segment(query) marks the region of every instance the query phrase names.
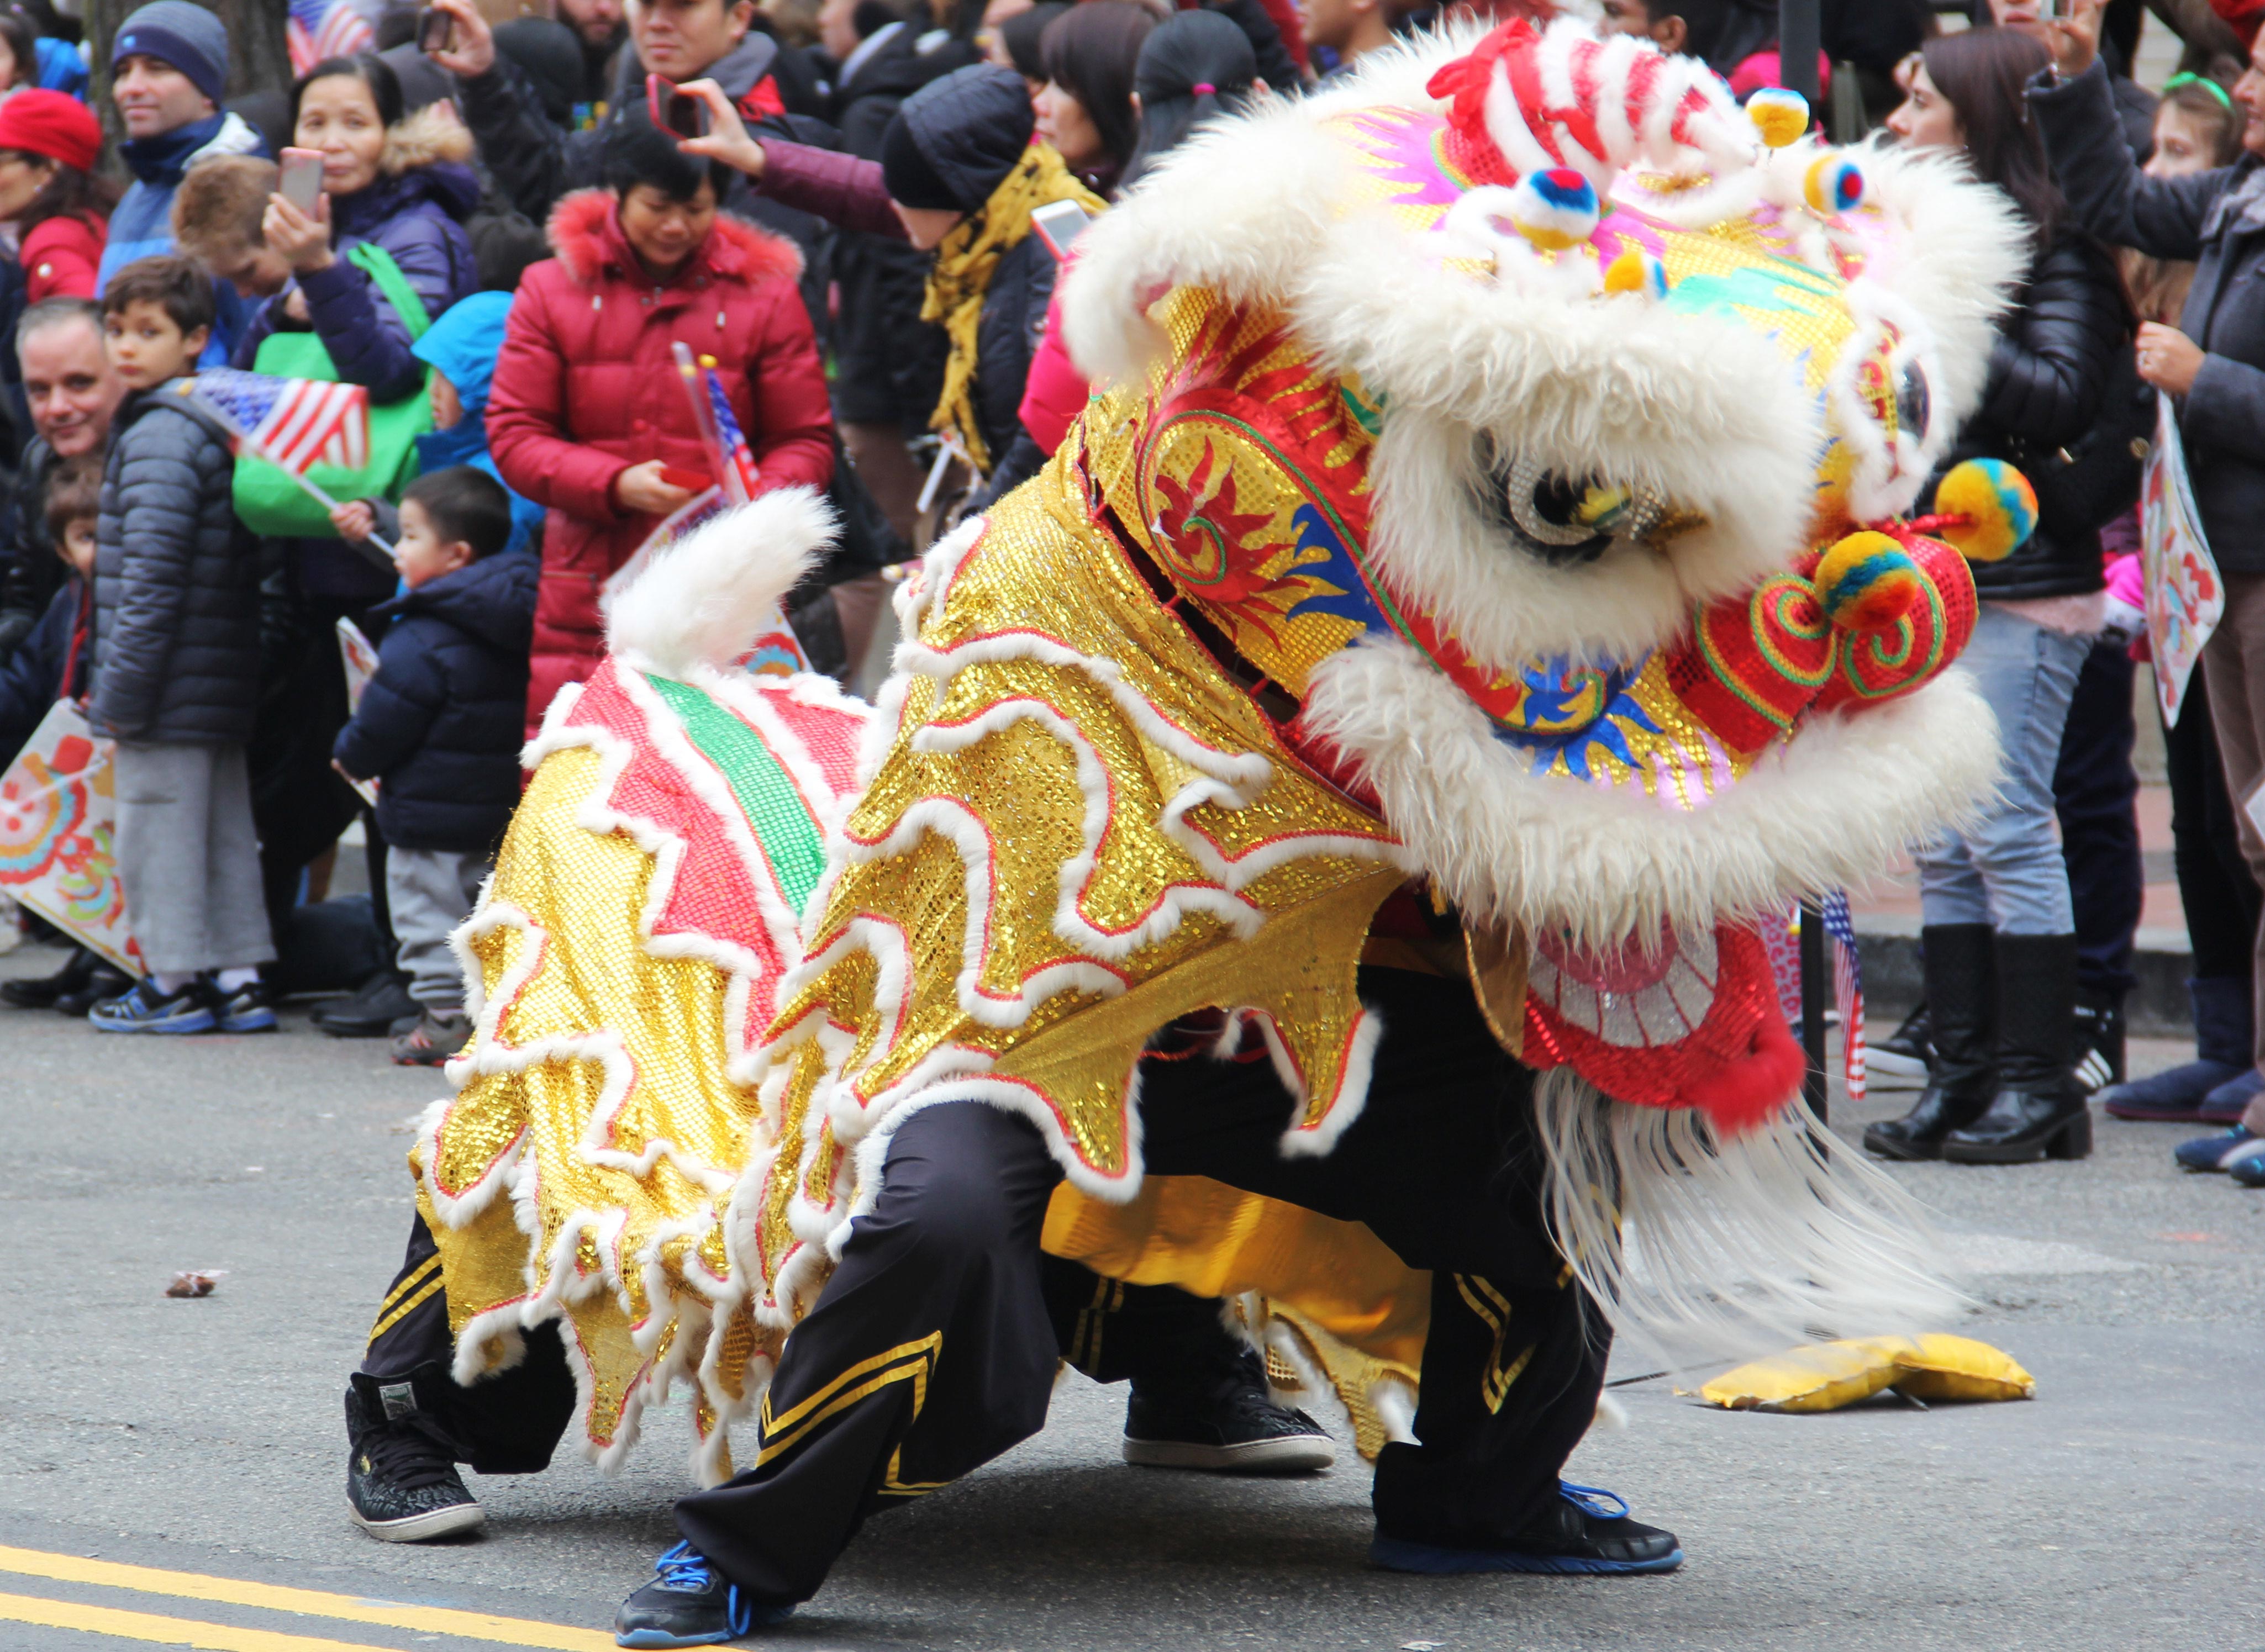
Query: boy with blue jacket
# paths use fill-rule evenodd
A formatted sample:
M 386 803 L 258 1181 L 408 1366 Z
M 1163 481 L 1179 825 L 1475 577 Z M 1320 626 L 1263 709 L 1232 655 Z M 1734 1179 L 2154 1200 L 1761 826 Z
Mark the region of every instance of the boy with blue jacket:
M 448 937 L 471 913 L 520 794 L 520 750 L 539 564 L 532 556 L 507 550 L 513 531 L 509 499 L 500 482 L 473 466 L 457 465 L 421 475 L 403 494 L 394 557 L 407 592 L 373 611 L 391 622 L 378 649 L 379 666 L 333 749 L 334 765 L 349 778 L 378 780 L 377 824 L 390 847 L 385 881 L 400 968 L 421 1011 L 418 1025 L 393 1039 L 393 1059 L 399 1065 L 440 1065 L 470 1038 L 462 974 Z

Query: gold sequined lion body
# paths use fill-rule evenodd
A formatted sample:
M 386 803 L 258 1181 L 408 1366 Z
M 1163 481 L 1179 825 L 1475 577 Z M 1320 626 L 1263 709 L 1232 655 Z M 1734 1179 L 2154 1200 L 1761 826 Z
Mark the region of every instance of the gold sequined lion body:
M 1108 1276 L 1239 1298 L 1284 1377 L 1345 1400 L 1366 1450 L 1405 1423 L 1424 1335 L 1426 1284 L 1363 1228 L 1188 1177 L 1143 1177 L 1138 1103 L 1142 1053 L 1168 1026 L 1270 1059 L 1284 1088 L 1282 1152 L 1326 1154 L 1363 1104 L 1380 1024 L 1356 989 L 1364 957 L 1475 993 L 1502 1041 L 1535 1069 L 1566 1257 L 1615 1322 L 1775 1334 L 1856 1313 L 1903 1321 L 1940 1300 L 1874 1178 L 1816 1154 L 1790 1101 L 1800 1071 L 1754 922 L 1798 897 L 1861 877 L 1972 804 L 1995 762 L 1990 718 L 1951 664 L 1974 618 L 1956 524 L 1903 523 L 1978 382 L 2019 234 L 2001 206 L 1939 165 L 1766 144 L 1701 69 L 1562 25 L 1409 46 L 1328 92 L 1200 133 L 1083 237 L 1066 295 L 1068 340 L 1096 394 L 1045 471 L 932 549 L 896 600 L 904 640 L 870 711 L 805 680 L 749 687 L 725 611 L 753 611 L 792 584 L 825 529 L 806 507 L 762 501 L 657 565 L 615 612 L 608 665 L 546 728 L 538 770 L 467 947 L 485 987 L 477 1044 L 417 1148 L 421 1204 L 443 1250 L 461 1380 L 508 1358 L 518 1327 L 564 1315 L 601 1458 L 627 1450 L 639 1403 L 679 1376 L 696 1382 L 703 1476 L 728 1470 L 728 1424 L 754 1408 L 780 1346 L 822 1288 L 898 1122 L 936 1101 L 985 1102 L 1030 1119 L 1064 1168 L 1045 1243 Z M 1623 1226 L 1647 1233 L 1643 1277 L 1624 1266 Z M 1698 1227 L 1737 1237 L 1738 1255 L 1683 1242 Z

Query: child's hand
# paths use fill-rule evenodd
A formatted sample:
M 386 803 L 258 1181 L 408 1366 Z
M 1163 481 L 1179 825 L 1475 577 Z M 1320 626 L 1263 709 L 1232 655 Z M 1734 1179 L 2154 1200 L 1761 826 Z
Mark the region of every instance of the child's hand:
M 331 520 L 344 539 L 351 542 L 368 540 L 375 528 L 375 515 L 370 506 L 363 500 L 356 499 L 335 505 L 331 513 Z

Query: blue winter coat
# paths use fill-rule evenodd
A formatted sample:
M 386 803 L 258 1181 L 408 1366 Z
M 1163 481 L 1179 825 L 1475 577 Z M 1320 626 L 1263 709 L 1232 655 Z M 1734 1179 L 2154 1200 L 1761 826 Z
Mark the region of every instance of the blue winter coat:
M 374 611 L 394 620 L 379 646 L 379 666 L 352 721 L 340 731 L 332 754 L 349 775 L 380 779 L 377 821 L 387 843 L 401 848 L 492 854 L 520 798 L 521 752 L 539 563 L 524 553 L 501 553 L 417 587 Z
M 22 643 L 0 665 L 0 770 L 11 764 L 57 700 L 83 692 L 87 671 L 87 632 L 92 621 L 91 592 L 84 580 L 73 571 Z
M 176 251 L 170 218 L 175 192 L 193 164 L 219 156 L 266 154 L 264 142 L 248 122 L 229 112 L 193 122 L 152 138 L 127 141 L 117 151 L 135 178 L 108 221 L 106 242 L 98 272 L 98 292 L 106 287 L 121 266 L 142 258 L 170 255 Z M 200 364 L 223 366 L 232 359 L 232 347 L 249 321 L 249 309 L 231 285 L 215 282 L 217 317 L 212 341 Z
M 336 258 L 329 267 L 298 278 L 314 330 L 325 344 L 340 381 L 366 385 L 375 403 L 392 403 L 419 391 L 423 368 L 411 353 L 411 338 L 397 310 L 364 272 L 342 254 L 366 240 L 388 253 L 424 303 L 428 318 L 436 318 L 477 287 L 473 251 L 462 223 L 481 197 L 477 178 L 462 162 L 470 154 L 470 137 L 428 110 L 405 119 L 389 131 L 379 178 L 364 190 L 330 200 Z M 236 346 L 235 365 L 252 368 L 260 343 L 279 328 L 296 326 L 283 317 L 288 294 L 271 299 L 260 309 Z
M 479 291 L 456 303 L 439 319 L 413 348 L 412 354 L 443 375 L 455 390 L 464 415 L 457 426 L 417 438 L 420 474 L 455 465 L 470 464 L 503 483 L 490 454 L 484 419 L 496 360 L 501 351 L 512 294 Z M 506 552 L 525 549 L 543 522 L 545 509 L 505 485 L 511 502 L 513 530 Z

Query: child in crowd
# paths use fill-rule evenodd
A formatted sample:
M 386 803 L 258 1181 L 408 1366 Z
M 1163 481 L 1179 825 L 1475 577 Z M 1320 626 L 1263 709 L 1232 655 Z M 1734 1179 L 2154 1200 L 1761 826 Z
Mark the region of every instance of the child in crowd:
M 91 722 L 114 739 L 118 867 L 149 978 L 88 1014 L 98 1030 L 123 1032 L 266 1031 L 276 1026 L 257 967 L 273 957 L 262 889 L 246 761 L 257 701 L 260 660 L 258 543 L 236 523 L 231 498 L 233 463 L 228 432 L 175 387 L 208 343 L 215 317 L 212 281 L 191 259 L 171 257 L 135 260 L 113 275 L 102 298 L 106 353 L 128 395 L 116 415 L 103 478 L 98 533 Z
M 393 1059 L 400 1065 L 438 1065 L 460 1050 L 470 1037 L 461 971 L 447 943 L 450 934 L 470 913 L 520 795 L 519 759 L 539 564 L 532 556 L 506 552 L 513 530 L 509 497 L 501 484 L 482 469 L 461 464 L 419 477 L 400 502 L 395 561 L 408 591 L 373 613 L 393 621 L 379 647 L 379 666 L 334 748 L 334 763 L 350 778 L 379 780 L 378 825 L 389 844 L 385 887 L 410 995 L 422 1007 L 419 1023 L 393 1040 Z
M 100 467 L 92 462 L 63 464 L 50 474 L 44 511 L 54 546 L 69 572 L 37 624 L 0 666 L 0 769 L 11 763 L 58 699 L 80 697 L 84 692 L 87 661 L 87 634 L 91 617 L 100 482 Z
M 502 482 L 489 451 L 484 417 L 495 365 L 501 350 L 513 294 L 481 291 L 457 302 L 411 347 L 411 353 L 430 367 L 427 389 L 435 429 L 416 438 L 419 473 L 431 473 L 453 465 L 471 465 Z M 374 529 L 390 541 L 397 535 L 391 507 L 378 500 L 350 500 L 332 513 L 333 523 L 347 540 L 366 539 Z M 545 509 L 506 488 L 513 517 L 508 552 L 537 545 Z

